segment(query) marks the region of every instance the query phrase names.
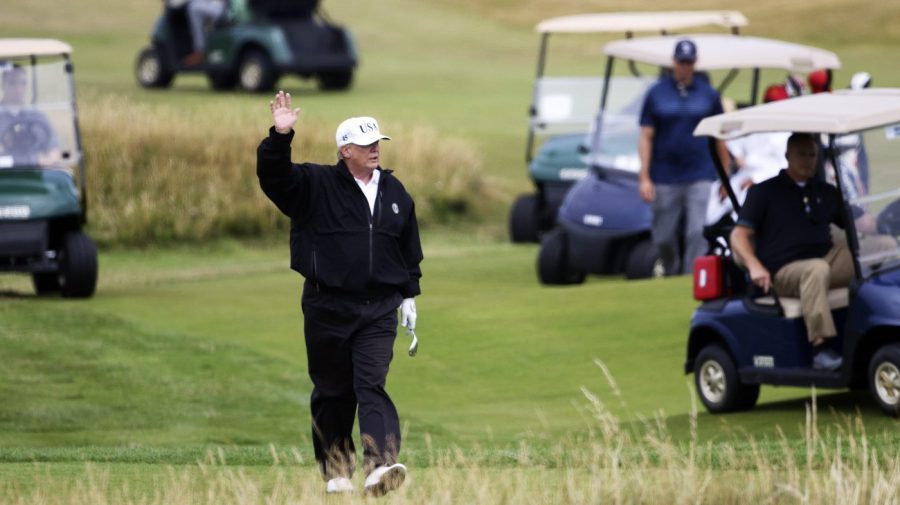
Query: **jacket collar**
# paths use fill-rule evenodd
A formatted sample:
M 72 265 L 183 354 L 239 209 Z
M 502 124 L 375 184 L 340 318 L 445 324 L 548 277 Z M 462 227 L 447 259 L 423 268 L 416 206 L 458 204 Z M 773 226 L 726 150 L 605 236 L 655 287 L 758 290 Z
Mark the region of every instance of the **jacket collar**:
M 344 160 L 340 159 L 335 167 L 342 177 L 343 177 L 350 181 L 355 181 L 355 179 L 349 170 Z M 378 169 L 381 171 L 381 177 L 392 173 L 393 170 L 383 168 L 379 165 Z

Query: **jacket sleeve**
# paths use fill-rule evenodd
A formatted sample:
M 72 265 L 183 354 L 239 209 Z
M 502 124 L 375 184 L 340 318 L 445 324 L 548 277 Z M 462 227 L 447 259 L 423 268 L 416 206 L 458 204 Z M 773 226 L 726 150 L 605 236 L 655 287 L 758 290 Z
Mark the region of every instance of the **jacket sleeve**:
M 269 132 L 269 136 L 260 143 L 257 152 L 257 174 L 261 188 L 266 195 L 279 209 L 283 213 L 293 219 L 301 219 L 307 214 L 310 207 L 310 198 L 313 192 L 311 187 L 313 183 L 312 171 L 308 165 L 296 165 L 291 162 L 291 143 L 294 133 L 280 134 L 272 127 Z
M 422 275 L 421 270 L 419 265 L 423 258 L 414 204 L 410 198 L 412 204 L 409 217 L 400 237 L 400 243 L 405 262 L 409 273 L 409 280 L 406 285 L 401 287 L 400 291 L 403 298 L 411 298 L 421 294 L 420 285 L 419 281 Z

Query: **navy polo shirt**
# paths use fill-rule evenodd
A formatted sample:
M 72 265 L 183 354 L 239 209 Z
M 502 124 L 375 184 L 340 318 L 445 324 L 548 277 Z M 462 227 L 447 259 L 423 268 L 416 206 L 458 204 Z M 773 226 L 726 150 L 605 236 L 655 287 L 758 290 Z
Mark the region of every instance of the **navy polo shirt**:
M 751 187 L 738 217 L 737 224 L 754 230 L 756 255 L 773 276 L 782 266 L 793 261 L 825 256 L 832 246 L 830 223 L 844 227 L 841 196 L 837 188 L 825 182 L 812 178 L 802 187 L 789 177 L 786 170 L 782 170 L 779 175 Z
M 640 125 L 653 127 L 655 131 L 653 140 L 650 173 L 651 180 L 656 183 L 667 184 L 685 184 L 705 180 L 715 180 L 716 173 L 709 151 L 707 137 L 695 137 L 692 132 L 703 118 L 723 112 L 719 94 L 701 75 L 695 74 L 692 84 L 681 91 L 673 77 L 667 74 L 648 90 L 641 112 Z

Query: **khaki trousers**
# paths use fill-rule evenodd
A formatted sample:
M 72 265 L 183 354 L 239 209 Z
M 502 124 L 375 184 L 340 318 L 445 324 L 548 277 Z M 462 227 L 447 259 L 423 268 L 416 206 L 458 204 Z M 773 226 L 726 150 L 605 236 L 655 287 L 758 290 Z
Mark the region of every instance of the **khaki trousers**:
M 828 290 L 848 286 L 854 274 L 852 258 L 846 243 L 836 243 L 824 257 L 794 261 L 780 268 L 772 280 L 776 291 L 780 296 L 799 297 L 801 302 L 801 309 L 810 342 L 820 337 L 827 338 L 836 336 L 837 334 L 827 297 Z

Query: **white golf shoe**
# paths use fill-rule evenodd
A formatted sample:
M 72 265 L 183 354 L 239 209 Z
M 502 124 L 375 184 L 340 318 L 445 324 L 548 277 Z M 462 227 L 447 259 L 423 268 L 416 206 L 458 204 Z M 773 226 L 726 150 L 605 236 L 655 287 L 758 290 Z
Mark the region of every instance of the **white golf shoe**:
M 333 494 L 352 493 L 354 490 L 353 485 L 351 480 L 345 477 L 338 477 L 331 479 L 327 482 L 326 491 L 329 494 Z
M 396 489 L 401 486 L 405 479 L 407 472 L 407 468 L 403 465 L 398 463 L 388 466 L 380 466 L 374 469 L 368 476 L 365 481 L 364 489 L 366 494 L 372 496 L 382 496 L 391 491 Z

